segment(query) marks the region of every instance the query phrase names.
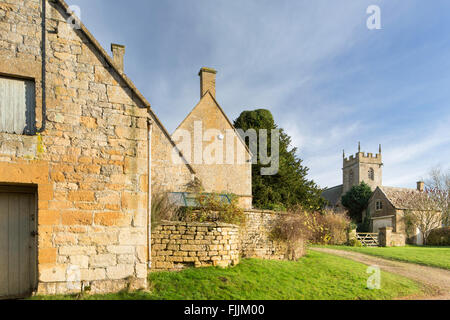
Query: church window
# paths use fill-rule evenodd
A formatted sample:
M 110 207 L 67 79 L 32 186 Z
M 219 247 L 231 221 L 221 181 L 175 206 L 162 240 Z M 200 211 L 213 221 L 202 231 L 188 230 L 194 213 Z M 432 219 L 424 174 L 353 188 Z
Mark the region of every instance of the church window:
M 369 180 L 372 180 L 373 181 L 375 177 L 374 169 L 372 168 L 370 168 L 368 172 L 368 176 Z
M 354 181 L 354 175 L 353 170 L 350 170 L 349 175 L 349 184 L 350 186 L 353 185 Z

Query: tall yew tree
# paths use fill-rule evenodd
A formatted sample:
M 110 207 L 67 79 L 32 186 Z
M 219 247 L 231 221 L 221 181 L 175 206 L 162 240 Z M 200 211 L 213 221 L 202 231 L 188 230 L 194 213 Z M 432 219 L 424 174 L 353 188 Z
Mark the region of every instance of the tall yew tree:
M 362 212 L 367 208 L 370 199 L 373 193 L 369 185 L 364 182 L 360 182 L 362 184 L 354 186 L 345 194 L 341 197 L 341 202 L 344 207 L 348 209 L 349 216 L 351 217 L 353 221 L 358 222 L 362 222 Z
M 266 129 L 268 133 L 268 141 L 267 146 L 269 154 L 271 149 L 271 130 L 276 129 L 280 130 L 279 170 L 277 174 L 273 175 L 261 175 L 261 168 L 269 166 L 261 165 L 259 151 L 257 155 L 257 164 L 252 165 L 252 177 L 253 205 L 258 208 L 263 209 L 283 209 L 292 207 L 296 205 L 302 205 L 305 209 L 312 210 L 319 210 L 323 205 L 323 201 L 321 197 L 321 191 L 314 181 L 306 179 L 309 169 L 302 165 L 302 161 L 296 154 L 298 149 L 291 146 L 291 138 L 286 134 L 282 128 L 278 128 L 270 111 L 262 109 L 252 111 L 245 111 L 235 120 L 234 125 L 237 129 L 242 129 L 244 132 L 250 129 L 255 129 L 259 137 L 259 130 Z M 249 146 L 249 140 L 245 143 Z

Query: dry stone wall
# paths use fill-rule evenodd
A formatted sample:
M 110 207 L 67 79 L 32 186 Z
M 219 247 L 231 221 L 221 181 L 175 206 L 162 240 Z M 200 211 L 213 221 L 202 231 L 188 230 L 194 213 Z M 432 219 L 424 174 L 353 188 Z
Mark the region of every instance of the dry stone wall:
M 194 223 L 172 222 L 163 222 L 152 234 L 152 271 L 160 271 L 164 270 L 175 271 L 181 270 L 187 267 L 200 267 L 213 266 L 228 267 L 239 263 L 239 231 L 237 226 L 223 223 Z
M 246 226 L 240 230 L 240 253 L 242 257 L 249 258 L 255 258 L 281 260 L 286 258 L 287 250 L 286 244 L 272 239 L 270 235 L 272 228 L 280 213 L 264 210 L 249 210 L 245 212 L 246 216 Z
M 196 267 L 217 266 L 226 267 L 236 265 L 239 261 L 240 257 L 281 260 L 287 258 L 287 244 L 272 240 L 270 236 L 270 231 L 279 213 L 268 211 L 246 211 L 247 221 L 245 226 L 239 227 L 235 225 L 220 223 L 197 223 L 171 222 L 165 221 L 152 232 L 152 271 L 178 271 L 188 267 Z

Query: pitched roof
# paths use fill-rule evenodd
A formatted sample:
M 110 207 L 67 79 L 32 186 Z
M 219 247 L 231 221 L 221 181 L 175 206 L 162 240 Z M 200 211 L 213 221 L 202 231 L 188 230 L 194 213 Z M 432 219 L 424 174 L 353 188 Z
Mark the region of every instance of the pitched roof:
M 241 136 L 237 131 L 232 122 L 231 122 L 226 114 L 210 91 L 208 90 L 202 97 L 200 100 L 197 104 L 185 118 L 180 124 L 175 131 L 176 132 L 184 124 L 194 111 L 208 95 L 210 96 L 228 123 L 231 127 L 232 129 L 238 137 L 238 138 L 244 146 L 246 151 L 247 151 L 250 156 L 253 156 L 249 148 Z
M 386 197 L 393 206 L 397 209 L 418 209 L 412 206 L 415 206 L 411 201 L 411 196 L 416 195 L 426 197 L 427 195 L 426 193 L 418 191 L 417 189 L 404 188 L 392 187 L 380 186 L 382 187 L 378 187 L 381 191 Z
M 338 204 L 343 193 L 343 185 L 339 185 L 332 188 L 327 189 L 322 192 L 322 197 L 329 202 L 330 205 L 335 206 Z
M 136 87 L 130 79 L 126 76 L 124 72 L 117 68 L 111 57 L 109 55 L 95 38 L 89 31 L 82 22 L 83 21 L 78 20 L 80 26 L 80 30 L 87 38 L 98 51 L 108 64 L 119 76 L 130 89 L 143 104 L 145 108 L 147 108 L 152 117 L 163 132 L 166 136 L 173 147 L 177 148 L 166 128 L 164 126 L 152 109 L 150 104 L 140 91 Z M 71 12 L 67 3 L 63 0 L 56 0 L 56 3 L 63 7 L 66 12 Z M 195 173 L 194 169 L 190 165 L 182 154 L 180 150 L 177 150 L 181 156 L 191 173 Z

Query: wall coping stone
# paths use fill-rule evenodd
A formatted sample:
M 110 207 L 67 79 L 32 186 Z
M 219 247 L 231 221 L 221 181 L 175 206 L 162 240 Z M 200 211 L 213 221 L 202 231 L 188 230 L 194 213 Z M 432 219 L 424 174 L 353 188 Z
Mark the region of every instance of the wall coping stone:
M 172 221 L 168 221 L 165 220 L 161 221 L 160 226 L 175 226 L 202 227 L 231 227 L 235 228 L 238 227 L 237 225 L 219 222 L 192 222 Z
M 245 209 L 244 211 L 245 213 L 254 214 L 261 213 L 265 214 L 280 215 L 286 215 L 289 213 L 282 211 L 265 210 L 261 209 Z

